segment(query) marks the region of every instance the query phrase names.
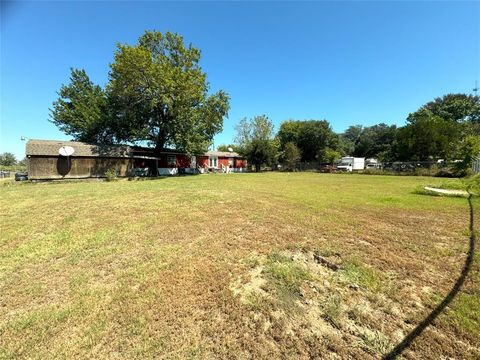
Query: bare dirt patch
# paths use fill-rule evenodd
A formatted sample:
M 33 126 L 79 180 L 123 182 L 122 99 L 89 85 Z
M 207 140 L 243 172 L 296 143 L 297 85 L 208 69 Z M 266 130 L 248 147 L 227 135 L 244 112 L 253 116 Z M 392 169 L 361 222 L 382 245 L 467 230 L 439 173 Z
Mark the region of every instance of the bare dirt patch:
M 230 288 L 233 295 L 246 307 L 250 310 L 250 315 L 256 321 L 261 323 L 260 327 L 265 335 L 280 338 L 289 338 L 316 339 L 316 351 L 325 357 L 324 351 L 329 352 L 327 358 L 340 358 L 354 354 L 355 358 L 376 358 L 388 354 L 392 347 L 401 340 L 412 328 L 415 321 L 411 316 L 426 308 L 419 294 L 428 296 L 433 292 L 429 286 L 417 288 L 412 280 L 402 290 L 402 303 L 391 297 L 393 291 L 391 279 L 367 266 L 342 259 L 341 254 L 318 250 L 313 251 L 303 250 L 277 252 L 248 259 L 252 267 L 244 274 L 231 283 Z M 429 331 L 434 338 L 443 334 L 434 328 Z M 470 345 L 464 344 L 471 351 L 476 351 Z M 414 311 L 405 311 L 405 305 Z

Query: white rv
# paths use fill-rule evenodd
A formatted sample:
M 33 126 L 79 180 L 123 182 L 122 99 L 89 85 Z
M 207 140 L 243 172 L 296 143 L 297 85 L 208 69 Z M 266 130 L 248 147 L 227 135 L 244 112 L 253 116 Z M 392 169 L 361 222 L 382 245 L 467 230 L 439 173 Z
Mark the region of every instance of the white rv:
M 337 170 L 350 172 L 358 170 L 364 170 L 365 166 L 365 158 L 353 157 L 342 157 L 340 162 L 337 166 Z

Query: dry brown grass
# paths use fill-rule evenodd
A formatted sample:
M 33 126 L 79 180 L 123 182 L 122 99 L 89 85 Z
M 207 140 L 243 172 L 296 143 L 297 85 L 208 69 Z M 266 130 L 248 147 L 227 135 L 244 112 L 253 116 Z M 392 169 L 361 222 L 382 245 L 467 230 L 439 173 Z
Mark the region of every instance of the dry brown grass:
M 429 178 L 312 174 L 278 174 L 272 173 L 193 176 L 144 181 L 26 184 L 3 186 L 0 190 L 0 358 L 163 358 L 167 359 L 252 358 L 378 358 L 414 327 L 449 290 L 462 268 L 468 244 L 468 206 L 465 199 L 421 196 L 413 193 L 416 187 L 441 181 Z M 479 263 L 478 256 L 464 289 L 451 306 L 404 354 L 406 358 L 474 358 L 480 355 L 480 322 Z M 317 252 L 342 264 L 342 269 L 336 272 L 308 267 L 307 263 L 276 265 L 275 254 L 307 254 Z M 235 291 L 251 281 L 252 271 L 265 278 L 263 293 L 244 298 Z M 294 269 L 305 265 L 308 276 Z

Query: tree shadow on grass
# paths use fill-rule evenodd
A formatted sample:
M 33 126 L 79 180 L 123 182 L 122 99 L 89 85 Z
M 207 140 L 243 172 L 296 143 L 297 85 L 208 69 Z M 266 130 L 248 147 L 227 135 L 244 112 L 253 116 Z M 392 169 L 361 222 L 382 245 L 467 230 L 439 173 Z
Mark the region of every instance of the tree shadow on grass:
M 471 193 L 468 198 L 470 216 L 469 233 L 470 231 L 469 249 L 461 275 L 456 281 L 453 287 L 440 304 L 422 321 L 398 344 L 386 355 L 382 359 L 387 360 L 394 359 L 401 354 L 404 350 L 408 348 L 417 337 L 421 335 L 424 330 L 439 316 L 458 294 L 468 275 L 471 269 L 474 257 L 475 246 L 476 238 L 474 226 L 474 212 Z

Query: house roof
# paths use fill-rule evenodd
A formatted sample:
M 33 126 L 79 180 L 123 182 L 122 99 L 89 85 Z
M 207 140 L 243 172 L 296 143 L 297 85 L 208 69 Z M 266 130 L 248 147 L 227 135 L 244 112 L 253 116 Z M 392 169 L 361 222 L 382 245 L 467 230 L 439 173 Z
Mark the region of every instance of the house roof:
M 242 158 L 242 156 L 235 152 L 231 152 L 213 151 L 208 151 L 205 155 L 209 156 L 226 157 L 238 158 Z
M 68 141 L 44 140 L 32 140 L 27 141 L 26 148 L 26 156 L 59 156 L 59 148 L 63 146 L 71 146 L 75 151 L 73 156 L 88 157 L 131 157 L 132 150 L 130 146 L 124 145 L 97 145 L 80 142 Z
M 136 146 L 122 145 L 91 144 L 82 142 L 70 141 L 46 140 L 30 139 L 26 145 L 26 156 L 59 156 L 59 149 L 63 146 L 69 146 L 73 148 L 74 152 L 72 156 L 77 157 L 111 157 L 140 158 L 155 158 L 154 149 Z M 204 156 L 212 156 L 238 158 L 244 158 L 235 152 L 208 151 Z M 163 154 L 181 154 L 183 153 L 173 149 L 165 149 L 160 152 Z

